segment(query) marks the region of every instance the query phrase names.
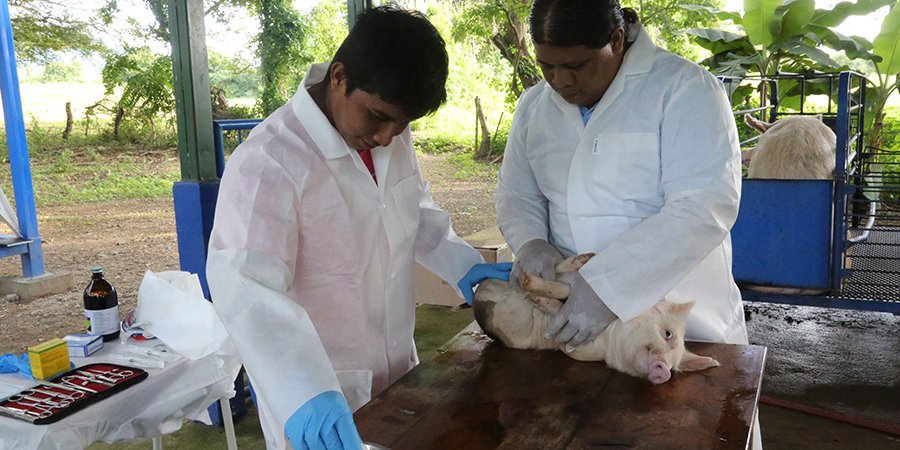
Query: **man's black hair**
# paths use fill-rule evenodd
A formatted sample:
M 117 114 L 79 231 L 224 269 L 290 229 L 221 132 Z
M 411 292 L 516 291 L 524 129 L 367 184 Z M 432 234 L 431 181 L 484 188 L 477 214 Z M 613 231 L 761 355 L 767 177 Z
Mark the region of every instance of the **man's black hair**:
M 446 99 L 445 85 L 448 74 L 448 58 L 443 39 L 433 25 L 420 13 L 382 6 L 365 11 L 358 16 L 355 25 L 335 54 L 332 63 L 341 62 L 345 67 L 347 78 L 347 96 L 357 88 L 378 96 L 381 100 L 401 107 L 410 118 L 415 119 L 436 111 Z

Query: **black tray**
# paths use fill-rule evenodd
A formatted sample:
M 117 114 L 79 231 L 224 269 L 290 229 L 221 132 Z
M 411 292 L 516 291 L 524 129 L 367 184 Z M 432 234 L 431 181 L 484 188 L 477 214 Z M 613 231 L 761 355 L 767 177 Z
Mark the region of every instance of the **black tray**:
M 70 387 L 70 390 L 45 384 L 41 380 L 37 380 L 39 385 L 22 391 L 14 395 L 0 401 L 0 414 L 33 423 L 39 425 L 53 423 L 90 405 L 119 392 L 141 381 L 147 377 L 148 373 L 141 369 L 109 363 L 93 363 L 73 369 L 47 380 L 53 384 Z M 111 378 L 102 381 L 116 380 L 110 386 L 94 381 L 89 381 L 81 379 L 63 380 L 69 376 L 78 375 L 79 371 L 92 372 L 88 369 L 110 372 L 114 372 L 120 375 L 127 374 L 124 378 Z M 15 399 L 24 395 L 48 401 L 61 402 L 68 400 L 59 396 L 78 396 L 77 385 L 97 392 L 80 391 L 85 395 L 71 401 L 67 406 L 53 407 L 47 404 L 46 409 L 37 408 L 37 401 L 21 398 Z M 15 413 L 6 408 L 25 410 L 32 412 Z M 77 387 L 72 387 L 71 382 L 76 383 Z M 34 391 L 34 387 L 44 392 Z M 35 414 L 45 415 L 40 418 Z M 50 412 L 46 415 L 43 411 Z

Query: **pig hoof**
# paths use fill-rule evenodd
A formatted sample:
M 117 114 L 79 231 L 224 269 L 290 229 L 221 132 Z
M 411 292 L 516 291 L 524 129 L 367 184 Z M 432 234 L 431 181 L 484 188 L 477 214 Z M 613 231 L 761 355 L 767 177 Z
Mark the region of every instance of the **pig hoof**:
M 524 291 L 532 291 L 536 288 L 534 287 L 535 281 L 532 279 L 537 275 L 532 275 L 528 273 L 523 273 L 521 280 L 521 285 Z
M 578 270 L 592 258 L 596 253 L 584 253 L 567 258 L 557 264 L 556 269 L 557 273 L 563 273 L 574 272 Z

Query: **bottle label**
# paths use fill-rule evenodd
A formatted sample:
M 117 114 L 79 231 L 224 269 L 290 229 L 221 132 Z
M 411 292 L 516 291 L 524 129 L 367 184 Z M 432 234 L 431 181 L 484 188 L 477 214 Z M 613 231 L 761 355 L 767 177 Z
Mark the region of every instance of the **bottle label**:
M 118 305 L 109 308 L 98 310 L 85 310 L 85 315 L 87 319 L 87 328 L 88 334 L 95 335 L 105 335 L 117 332 L 120 325 L 119 320 Z

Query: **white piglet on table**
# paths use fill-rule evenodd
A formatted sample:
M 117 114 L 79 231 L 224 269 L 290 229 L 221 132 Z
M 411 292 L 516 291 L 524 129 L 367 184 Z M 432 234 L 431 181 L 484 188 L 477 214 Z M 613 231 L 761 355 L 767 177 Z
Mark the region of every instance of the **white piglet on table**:
M 671 371 L 696 371 L 720 365 L 716 360 L 687 351 L 684 346 L 684 329 L 687 316 L 693 306 L 693 302 L 680 304 L 663 300 L 641 315 L 626 322 L 616 319 L 597 338 L 578 347 L 567 355 L 580 361 L 605 361 L 608 366 L 633 376 L 647 379 L 656 385 L 670 380 Z M 514 289 L 510 283 L 497 280 L 486 280 L 480 284 L 475 294 L 473 305 L 476 320 L 488 336 L 510 348 L 544 350 L 561 348 L 552 338 L 544 337 L 544 331 L 569 294 L 568 277 L 588 261 L 594 254 L 584 254 L 567 258 L 557 266 L 559 282 L 547 281 L 528 273 L 523 280 L 524 293 Z
M 829 179 L 833 176 L 835 165 L 836 136 L 832 129 L 822 122 L 821 117 L 807 116 L 788 116 L 771 123 L 762 122 L 748 114 L 743 117 L 749 126 L 763 132 L 756 147 L 742 153 L 743 163 L 748 164 L 748 178 L 783 179 Z

